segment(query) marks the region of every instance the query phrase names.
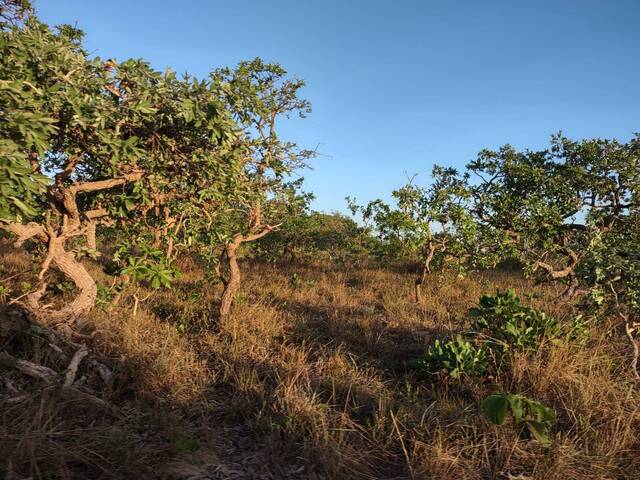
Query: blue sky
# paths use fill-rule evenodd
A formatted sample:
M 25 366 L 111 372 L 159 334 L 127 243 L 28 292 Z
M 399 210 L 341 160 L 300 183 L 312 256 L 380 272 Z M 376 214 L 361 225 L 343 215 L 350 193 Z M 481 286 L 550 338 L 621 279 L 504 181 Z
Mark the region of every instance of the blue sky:
M 34 0 L 39 16 L 49 24 L 75 23 L 86 32 L 86 48 L 105 58 L 143 57 L 160 70 L 170 66 L 175 70 L 205 76 L 211 69 L 259 56 L 266 60 L 279 62 L 293 75 L 308 81 L 303 94 L 313 103 L 313 113 L 305 120 L 288 122 L 282 132 L 305 147 L 316 148 L 322 155 L 313 161 L 313 170 L 304 172 L 307 189 L 316 193 L 316 209 L 345 211 L 345 195 L 356 196 L 361 202 L 379 197 L 388 198 L 390 191 L 404 183 L 407 174 L 418 173 L 417 181 L 426 185 L 434 163 L 462 167 L 481 149 L 509 143 L 520 148 L 544 147 L 551 133 L 561 130 L 570 137 L 614 137 L 625 141 L 640 128 L 640 0 L 554 0 L 506 1 L 332 0 L 316 1 L 292 0 L 153 0 Z

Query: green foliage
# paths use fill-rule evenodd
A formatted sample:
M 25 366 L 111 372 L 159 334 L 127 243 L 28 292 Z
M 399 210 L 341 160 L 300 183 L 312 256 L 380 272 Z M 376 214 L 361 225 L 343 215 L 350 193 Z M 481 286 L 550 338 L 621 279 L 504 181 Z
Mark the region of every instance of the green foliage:
M 551 442 L 548 431 L 552 428 L 556 421 L 554 412 L 548 407 L 537 401 L 521 395 L 509 394 L 495 394 L 487 397 L 482 404 L 482 410 L 486 418 L 492 423 L 499 426 L 505 422 L 508 413 L 510 413 L 520 434 L 526 438 L 532 438 L 544 445 L 549 445 Z
M 477 336 L 476 343 L 469 342 L 460 335 L 444 342 L 437 340 L 427 348 L 424 357 L 413 362 L 412 366 L 430 373 L 445 371 L 453 378 L 458 378 L 464 375 L 473 377 L 483 375 L 489 370 L 491 358 L 501 359 L 506 352 L 513 349 L 528 352 L 536 351 L 545 340 L 558 341 L 564 339 L 584 342 L 588 329 L 582 316 L 577 316 L 565 332 L 558 321 L 548 316 L 543 312 L 521 304 L 513 288 L 503 293 L 498 291 L 495 296 L 481 296 L 478 306 L 468 311 L 475 320 L 472 326 L 474 332 L 468 332 Z
M 308 159 L 313 156 L 314 152 L 300 148 L 296 143 L 279 138 L 276 122 L 294 115 L 304 118 L 311 110 L 310 102 L 298 96 L 305 84 L 302 80 L 289 78 L 285 69 L 278 64 L 265 62 L 257 58 L 251 61 L 240 62 L 236 68 L 220 68 L 211 73 L 211 79 L 219 88 L 221 101 L 239 129 L 238 157 L 240 178 L 233 195 L 226 196 L 225 201 L 229 206 L 224 214 L 211 219 L 219 232 L 216 237 L 211 239 L 214 246 L 228 243 L 235 234 L 252 234 L 262 229 L 265 223 L 280 224 L 290 215 L 290 207 L 284 199 L 293 199 L 292 193 L 300 187 L 301 180 L 289 182 L 288 177 L 296 170 L 306 166 Z
M 553 340 L 559 338 L 562 334 L 562 327 L 558 321 L 548 316 L 543 312 L 521 304 L 513 289 L 510 289 L 502 293 L 498 291 L 494 296 L 482 296 L 478 306 L 469 310 L 470 315 L 475 319 L 472 329 L 487 334 L 492 340 L 497 340 L 499 346 L 502 350 L 513 348 L 529 351 L 538 348 L 544 340 Z
M 289 257 L 292 261 L 303 257 L 307 259 L 323 258 L 334 260 L 350 255 L 355 255 L 358 251 L 358 240 L 359 230 L 357 224 L 352 220 L 338 213 L 324 213 L 312 211 L 286 217 L 281 229 L 260 240 L 256 248 L 256 253 L 263 258 L 274 260 Z
M 165 256 L 163 251 L 158 248 L 152 247 L 144 243 L 137 245 L 125 241 L 118 249 L 113 256 L 116 267 L 112 273 L 120 275 L 126 276 L 129 281 L 136 282 L 143 281 L 149 283 L 152 288 L 157 289 L 161 287 L 170 288 L 172 283 L 181 277 L 181 273 L 173 264 L 173 260 Z
M 593 316 L 588 317 L 582 314 L 578 314 L 572 318 L 570 322 L 564 328 L 564 339 L 579 345 L 585 345 L 590 336 L 590 329 L 594 319 Z
M 424 358 L 420 359 L 414 363 L 416 367 L 424 370 L 429 373 L 436 373 L 444 370 L 453 378 L 458 378 L 464 375 L 473 376 L 479 376 L 484 374 L 488 367 L 487 352 L 484 346 L 478 347 L 457 335 L 454 339 L 443 342 L 437 340 L 427 348 Z
M 96 306 L 102 310 L 104 310 L 108 307 L 111 302 L 113 297 L 113 293 L 111 289 L 101 284 L 97 284 L 97 289 Z
M 52 285 L 52 289 L 58 293 L 63 294 L 71 292 L 75 289 L 75 286 L 73 282 L 67 281 L 63 281 L 65 282 L 58 282 Z
M 483 150 L 467 169 L 480 179 L 473 187 L 473 213 L 477 223 L 496 232 L 505 250 L 512 252 L 527 268 L 528 272 L 545 280 L 566 282 L 568 297 L 580 287 L 586 288 L 592 301 L 584 304 L 591 310 L 596 307 L 625 318 L 637 315 L 640 296 L 640 257 L 636 254 L 640 233 L 640 137 L 636 135 L 627 143 L 603 139 L 592 139 L 575 142 L 559 134 L 552 137 L 550 147 L 544 150 L 519 152 L 507 145 L 496 151 Z
M 30 282 L 24 281 L 20 283 L 20 291 L 23 295 L 24 294 L 32 290 L 33 289 L 33 285 Z
M 352 213 L 362 218 L 364 234 L 376 236 L 378 242 L 369 242 L 371 252 L 381 257 L 417 261 L 426 272 L 446 267 L 456 269 L 461 274 L 467 270 L 495 265 L 502 257 L 503 251 L 495 247 L 496 243 L 492 236 L 493 232 L 475 222 L 472 213 L 472 199 L 468 173 L 459 173 L 456 169 L 434 166 L 432 173 L 432 184 L 426 188 L 415 185 L 412 178 L 402 187 L 391 193 L 395 206 L 378 199 L 360 207 L 352 197 L 347 197 L 348 206 Z
M 278 137 L 274 121 L 294 113 L 304 116 L 311 110 L 308 102 L 297 96 L 305 82 L 289 78 L 283 67 L 257 59 L 239 64 L 236 68 L 217 68 L 203 81 L 186 74 L 180 78 L 169 69 L 158 73 L 144 60 L 127 60 L 120 62 L 93 57 L 82 47 L 82 31 L 68 25 L 53 29 L 44 24 L 22 2 L 8 2 L 0 26 L 0 227 L 20 235 L 28 219 L 41 226 L 30 237 L 45 245 L 53 234 L 74 243 L 72 253 L 97 257 L 99 252 L 78 244 L 90 231 L 107 232 L 119 243 L 125 239 L 131 250 L 120 255 L 127 260 L 119 267 L 134 281 L 147 281 L 155 288 L 168 287 L 178 274 L 171 261 L 181 251 L 195 251 L 212 257 L 238 233 L 254 233 L 262 227 L 264 218 L 275 219 L 279 212 L 271 212 L 267 201 L 285 189 L 286 177 L 313 155 Z M 163 251 L 163 259 L 138 253 L 150 245 Z
M 593 310 L 631 317 L 640 315 L 640 248 L 640 213 L 634 213 L 628 217 L 617 221 L 615 235 L 600 235 L 594 238 L 589 256 L 585 261 L 585 267 L 584 278 L 591 288 L 585 304 Z
M 136 257 L 132 256 L 128 258 L 128 265 L 123 268 L 120 273 L 129 277 L 132 282 L 143 281 L 148 282 L 152 288 L 157 289 L 162 287 L 167 288 L 171 287 L 172 282 L 180 278 L 181 274 L 172 264 L 170 259 L 148 256 Z

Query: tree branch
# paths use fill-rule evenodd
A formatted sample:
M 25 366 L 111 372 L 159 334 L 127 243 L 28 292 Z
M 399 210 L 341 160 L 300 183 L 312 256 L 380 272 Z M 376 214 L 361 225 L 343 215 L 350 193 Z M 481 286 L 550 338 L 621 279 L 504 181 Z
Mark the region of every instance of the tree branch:
M 557 270 L 551 265 L 541 260 L 536 261 L 533 266 L 534 271 L 541 267 L 544 270 L 554 279 L 565 278 L 573 273 L 577 264 L 578 264 L 580 258 L 576 253 L 570 250 L 567 250 L 567 254 L 570 258 L 569 263 L 565 268 L 561 270 Z
M 240 243 L 251 242 L 263 237 L 272 231 L 278 230 L 281 224 L 272 226 L 266 225 L 262 231 L 244 236 L 242 236 Z
M 141 179 L 143 175 L 143 171 L 137 171 L 122 175 L 124 176 L 109 179 L 90 182 L 80 182 L 70 186 L 66 189 L 74 195 L 79 192 L 90 192 L 108 189 Z
M 47 242 L 48 236 L 46 231 L 43 226 L 34 222 L 27 223 L 29 224 L 11 223 L 7 225 L 2 225 L 2 228 L 7 231 L 14 234 L 18 237 L 14 245 L 14 246 L 18 248 L 22 246 L 24 242 L 36 236 L 38 240 L 42 242 Z

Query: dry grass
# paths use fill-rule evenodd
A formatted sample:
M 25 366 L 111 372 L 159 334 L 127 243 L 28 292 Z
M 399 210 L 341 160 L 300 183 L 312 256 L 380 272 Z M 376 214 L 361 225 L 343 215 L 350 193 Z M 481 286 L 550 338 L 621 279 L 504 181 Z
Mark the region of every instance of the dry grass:
M 75 402 L 69 402 L 8 370 L 1 374 L 31 395 L 20 404 L 1 405 L 0 467 L 37 478 L 204 478 L 511 479 L 636 479 L 640 468 L 640 397 L 625 367 L 626 345 L 618 334 L 593 330 L 588 346 L 554 345 L 531 356 L 515 355 L 510 368 L 488 384 L 477 381 L 428 381 L 405 369 L 405 362 L 420 355 L 429 341 L 468 327 L 467 309 L 483 294 L 514 286 L 520 295 L 532 294 L 531 303 L 564 320 L 572 317 L 573 307 L 555 302 L 556 291 L 531 284 L 515 272 L 487 272 L 462 279 L 434 277 L 425 290 L 425 304 L 413 304 L 412 275 L 384 269 L 248 264 L 242 294 L 230 317 L 218 323 L 212 316 L 220 286 L 209 283 L 195 261 L 184 264 L 186 274 L 173 291 L 157 292 L 129 289 L 109 312 L 97 309 L 81 323 L 84 334 L 92 334 L 92 350 L 113 368 L 115 381 L 100 394 L 121 409 L 118 419 Z M 520 440 L 512 427 L 492 427 L 479 415 L 479 402 L 494 388 L 493 383 L 551 404 L 560 418 L 551 448 Z M 10 328 L 2 334 L 2 348 L 64 369 L 62 362 L 43 356 L 47 345 L 37 347 Z M 27 268 L 26 260 L 13 253 L 4 255 L 5 275 Z M 143 298 L 152 293 L 132 318 L 133 293 Z

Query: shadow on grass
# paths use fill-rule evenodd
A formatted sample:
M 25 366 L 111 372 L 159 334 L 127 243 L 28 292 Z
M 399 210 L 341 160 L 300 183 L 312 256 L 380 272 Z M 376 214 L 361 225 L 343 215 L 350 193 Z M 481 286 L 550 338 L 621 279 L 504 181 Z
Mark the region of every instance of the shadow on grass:
M 405 363 L 423 354 L 426 346 L 435 338 L 440 338 L 452 332 L 443 327 L 406 327 L 389 322 L 382 307 L 378 305 L 354 307 L 331 304 L 321 305 L 313 305 L 276 297 L 274 303 L 281 311 L 294 316 L 295 320 L 289 334 L 291 340 L 297 344 L 313 345 L 323 347 L 341 348 L 356 356 L 358 360 L 374 365 L 383 370 L 403 370 Z

